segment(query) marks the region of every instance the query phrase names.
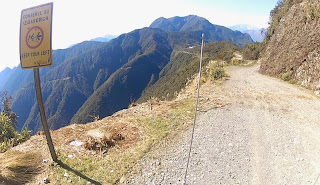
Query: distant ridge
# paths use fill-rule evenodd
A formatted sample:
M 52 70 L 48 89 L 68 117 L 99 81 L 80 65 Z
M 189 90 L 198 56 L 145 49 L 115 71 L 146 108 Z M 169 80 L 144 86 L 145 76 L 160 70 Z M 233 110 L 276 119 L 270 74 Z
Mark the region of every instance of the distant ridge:
M 240 24 L 236 25 L 230 26 L 227 27 L 235 31 L 236 30 L 243 32 L 244 31 L 251 30 L 255 30 L 257 31 L 261 29 L 261 28 L 256 27 L 251 25 L 245 24 Z
M 88 41 L 99 42 L 107 42 L 114 38 L 118 37 L 114 35 L 107 35 L 103 37 L 99 37 L 91 39 Z M 70 48 L 80 43 L 75 43 L 77 44 L 73 44 L 68 47 L 69 48 Z
M 206 36 L 206 42 L 221 41 L 229 41 L 234 43 L 239 46 L 243 47 L 245 44 L 254 42 L 253 41 L 249 34 L 244 34 L 239 31 L 234 31 L 226 27 L 212 24 L 207 19 L 194 15 L 188 15 L 190 16 L 182 17 L 176 16 L 168 19 L 161 17 L 155 20 L 150 26 L 150 28 L 158 28 L 163 30 L 167 32 L 195 32 L 204 33 Z
M 105 42 L 107 42 L 111 40 L 112 39 L 116 38 L 118 36 L 114 35 L 106 35 L 103 37 L 99 37 L 89 40 L 90 41 Z
M 264 40 L 265 34 L 265 29 L 263 28 L 257 28 L 257 27 L 245 24 L 241 24 L 239 25 L 238 25 L 231 26 L 227 27 L 235 31 L 237 30 L 243 33 L 249 34 L 254 42 L 262 42 Z

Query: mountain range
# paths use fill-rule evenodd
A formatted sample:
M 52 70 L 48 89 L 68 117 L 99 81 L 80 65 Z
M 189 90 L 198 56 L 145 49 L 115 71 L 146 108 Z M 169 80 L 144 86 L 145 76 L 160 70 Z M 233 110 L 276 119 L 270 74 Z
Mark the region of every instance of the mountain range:
M 257 27 L 245 24 L 242 24 L 238 25 L 231 26 L 227 27 L 235 31 L 236 30 L 237 30 L 243 33 L 249 34 L 254 42 L 262 42 L 264 40 L 265 34 L 265 29 L 263 28 L 257 28 Z
M 239 46 L 243 47 L 246 44 L 253 41 L 249 34 L 244 34 L 239 31 L 233 31 L 223 26 L 216 25 L 212 24 L 206 19 L 194 15 L 190 15 L 185 17 L 174 17 L 168 19 L 161 17 L 155 20 L 150 26 L 150 28 L 159 28 L 167 32 L 188 34 L 191 32 L 198 32 L 199 34 L 204 33 L 206 36 L 206 42 L 221 41 L 229 41 L 234 43 Z
M 212 24 L 205 19 L 194 15 L 184 17 L 160 18 L 154 21 L 150 26 L 121 35 L 107 42 L 86 41 L 69 48 L 53 51 L 53 66 L 49 68 L 41 68 L 40 73 L 43 98 L 49 126 L 52 129 L 57 129 L 72 123 L 86 123 L 91 121 L 94 116 L 104 117 L 110 115 L 119 110 L 126 108 L 133 101 L 144 101 L 153 96 L 162 98 L 166 93 L 173 97 L 174 92 L 178 92 L 185 84 L 184 80 L 191 77 L 196 71 L 195 58 L 195 51 L 180 52 L 192 45 L 198 49 L 201 42 L 201 33 L 205 34 L 206 42 L 214 42 L 210 50 L 212 58 L 216 58 L 220 52 L 228 56 L 240 47 L 253 42 L 249 35 L 225 27 Z M 19 117 L 17 125 L 19 129 L 26 126 L 35 131 L 42 130 L 35 94 L 32 70 L 22 70 L 18 67 L 10 71 L 10 75 L 1 72 L 0 75 L 8 76 L 7 80 L 3 80 L 2 90 L 8 90 L 13 97 L 12 109 Z M 182 75 L 185 79 L 177 80 Z M 173 85 L 177 88 L 166 88 Z M 217 41 L 230 41 L 228 42 L 215 42 Z
M 246 24 L 240 24 L 236 25 L 230 26 L 227 27 L 233 30 L 237 30 L 242 32 L 248 30 L 259 30 L 262 28 L 258 28 L 258 27 Z
M 106 35 L 103 37 L 99 37 L 89 40 L 92 41 L 103 42 L 107 42 L 113 39 L 114 38 L 118 37 L 114 35 Z

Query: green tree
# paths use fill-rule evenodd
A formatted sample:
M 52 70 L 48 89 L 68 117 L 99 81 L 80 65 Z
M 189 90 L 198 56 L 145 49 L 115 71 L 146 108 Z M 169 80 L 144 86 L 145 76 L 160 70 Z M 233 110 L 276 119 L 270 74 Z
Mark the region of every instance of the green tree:
M 16 136 L 16 132 L 14 126 L 13 126 L 11 121 L 8 116 L 1 112 L 0 115 L 0 143 L 7 142 L 8 142 L 13 138 Z
M 8 91 L 3 91 L 1 94 L 2 103 L 3 111 L 2 111 L 4 115 L 5 115 L 10 119 L 11 123 L 16 130 L 17 127 L 16 125 L 18 117 L 12 110 L 11 107 L 11 103 L 12 97 L 10 96 L 8 96 Z
M 0 152 L 4 152 L 10 148 L 15 146 L 27 140 L 31 137 L 31 131 L 26 127 L 25 127 L 20 134 L 16 129 L 16 124 L 18 117 L 11 109 L 11 102 L 12 98 L 9 96 L 7 91 L 3 91 L 5 92 L 0 93 L 1 99 L 2 97 L 2 102 L 0 108 Z M 1 107 L 3 108 L 2 113 L 1 111 Z
M 258 42 L 254 43 L 246 44 L 243 49 L 243 58 L 246 60 L 258 60 L 261 55 L 264 51 L 265 50 L 265 46 L 264 43 L 261 43 Z

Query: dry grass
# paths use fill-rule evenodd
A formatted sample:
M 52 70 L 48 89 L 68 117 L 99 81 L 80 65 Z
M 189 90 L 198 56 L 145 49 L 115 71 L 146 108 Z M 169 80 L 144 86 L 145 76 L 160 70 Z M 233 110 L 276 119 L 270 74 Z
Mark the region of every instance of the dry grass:
M 1 160 L 0 167 L 0 184 L 8 185 L 23 184 L 32 181 L 34 176 L 42 172 L 43 168 L 41 155 L 38 153 L 26 153 L 14 151 L 10 151 L 2 155 L 0 155 L 0 162 Z
M 85 184 L 89 181 L 95 184 L 114 184 L 132 168 L 136 161 L 142 157 L 145 153 L 149 151 L 151 147 L 159 142 L 163 138 L 169 134 L 173 134 L 183 128 L 183 123 L 191 118 L 194 106 L 194 100 L 190 99 L 183 102 L 173 102 L 160 104 L 153 104 L 153 111 L 150 111 L 148 103 L 121 112 L 111 117 L 101 120 L 99 129 L 105 134 L 108 133 L 112 135 L 114 133 L 121 134 L 122 139 L 114 142 L 114 146 L 110 147 L 107 153 L 97 150 L 95 151 L 87 150 L 83 147 L 79 150 L 77 154 L 69 149 L 58 147 L 58 156 L 61 161 L 59 165 L 50 167 L 48 175 L 52 183 L 57 184 L 65 184 L 70 180 L 77 184 Z M 67 155 L 71 153 L 75 156 L 72 158 L 68 158 Z M 67 173 L 71 175 L 67 179 L 63 175 Z M 114 131 L 110 133 L 112 127 Z M 127 129 L 130 124 L 130 130 Z M 91 123 L 95 125 L 98 123 Z

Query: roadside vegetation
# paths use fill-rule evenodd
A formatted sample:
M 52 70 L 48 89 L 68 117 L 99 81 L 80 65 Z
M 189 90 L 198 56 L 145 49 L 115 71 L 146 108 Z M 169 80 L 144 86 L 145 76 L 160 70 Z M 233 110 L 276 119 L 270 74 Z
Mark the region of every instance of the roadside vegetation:
M 132 118 L 130 114 L 126 120 L 133 128 L 137 128 L 142 135 L 140 140 L 136 140 L 136 143 L 131 147 L 127 149 L 122 148 L 121 143 L 113 147 L 105 154 L 101 151 L 97 151 L 96 155 L 86 155 L 70 158 L 66 157 L 70 154 L 66 151 L 58 148 L 58 158 L 62 161 L 58 164 L 53 163 L 48 169 L 49 179 L 52 183 L 59 185 L 65 184 L 69 182 L 73 182 L 77 184 L 86 184 L 90 182 L 93 184 L 114 184 L 120 180 L 123 181 L 122 177 L 135 165 L 136 161 L 142 157 L 150 150 L 152 146 L 156 145 L 165 138 L 168 134 L 173 135 L 178 133 L 187 126 L 184 123 L 190 120 L 194 113 L 194 99 L 189 99 L 179 102 L 171 102 L 167 110 L 164 109 L 152 116 L 145 116 Z M 123 142 L 126 142 L 126 136 Z
M 10 150 L 0 154 L 0 184 L 11 185 L 32 182 L 37 184 L 42 183 L 45 177 L 50 184 L 61 185 L 69 183 L 84 185 L 89 183 L 94 184 L 113 184 L 123 180 L 123 178 L 139 159 L 145 155 L 152 147 L 178 134 L 187 127 L 194 114 L 195 99 L 190 98 L 177 101 L 161 102 L 154 98 L 148 102 L 123 111 L 115 116 L 111 116 L 99 121 L 88 124 L 74 124 L 52 132 L 55 147 L 59 162 L 57 163 L 51 161 L 49 152 L 46 143 L 45 136 L 40 134 L 33 136 L 28 142 L 27 148 L 23 147 Z M 107 133 L 100 139 L 94 139 L 94 142 L 89 141 L 93 137 L 88 137 L 87 133 L 93 129 L 112 134 L 109 141 L 103 138 L 109 138 Z M 83 146 L 75 147 L 71 147 L 69 142 L 76 139 L 84 142 Z M 105 141 L 113 144 L 102 146 Z M 145 112 L 142 114 L 137 115 L 137 112 Z
M 244 47 L 242 52 L 243 54 L 243 59 L 246 60 L 258 60 L 261 56 L 263 52 L 265 49 L 265 45 L 263 43 L 255 42 L 256 43 L 246 44 Z
M 287 73 L 283 73 L 281 76 L 282 80 L 287 81 L 291 84 L 295 84 L 296 82 L 294 78 L 292 78 L 292 73 L 290 72 L 285 72 Z
M 26 126 L 20 133 L 17 129 L 16 124 L 18 117 L 11 109 L 11 97 L 7 95 L 6 91 L 0 93 L 1 94 L 0 117 L 0 153 L 4 153 L 4 155 L 0 155 L 0 184 L 9 185 L 16 185 L 26 183 L 30 181 L 32 176 L 40 171 L 37 164 L 40 164 L 35 160 L 39 155 L 32 152 L 25 154 L 20 152 L 16 152 L 6 151 L 15 146 L 27 140 L 31 137 L 31 133 Z
M 11 109 L 11 99 L 13 99 L 9 96 L 7 96 L 7 92 L 6 91 L 1 93 L 1 97 L 2 103 L 0 107 L 0 152 L 4 152 L 10 148 L 15 146 L 27 140 L 31 137 L 31 133 L 28 129 L 26 126 L 21 132 L 20 132 L 15 129 L 17 129 L 16 124 L 18 117 Z M 3 109 L 1 112 L 1 107 L 3 107 Z
M 210 61 L 207 66 L 204 67 L 204 70 L 203 75 L 201 81 L 203 83 L 209 81 L 213 82 L 217 80 L 220 80 L 226 77 L 229 77 L 229 75 L 226 70 L 224 66 L 225 65 L 223 61 Z

